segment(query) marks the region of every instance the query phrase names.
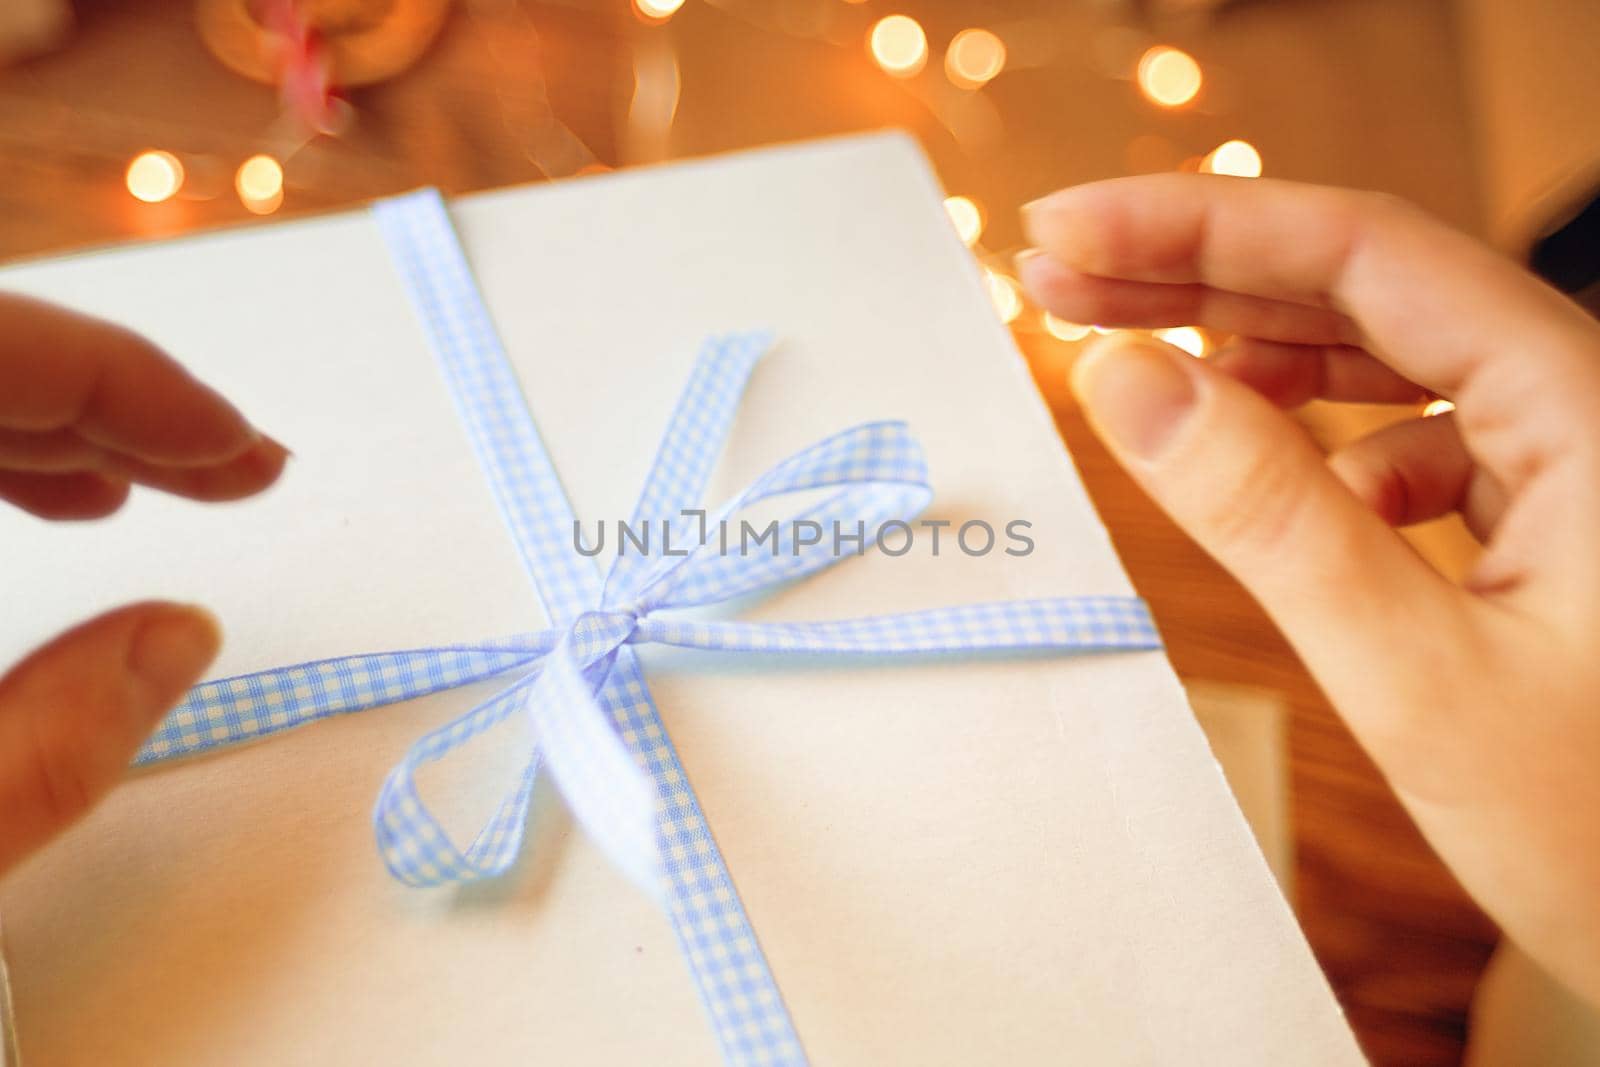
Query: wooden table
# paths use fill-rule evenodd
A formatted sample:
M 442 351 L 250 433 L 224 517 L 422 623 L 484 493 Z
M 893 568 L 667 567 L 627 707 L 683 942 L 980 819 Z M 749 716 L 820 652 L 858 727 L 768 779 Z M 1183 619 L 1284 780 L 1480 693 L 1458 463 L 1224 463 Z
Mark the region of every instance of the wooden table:
M 355 96 L 358 124 L 343 140 L 313 144 L 290 158 L 284 216 L 324 210 L 426 183 L 455 192 L 568 174 L 596 161 L 610 165 L 891 123 L 918 131 L 953 190 L 978 193 L 988 205 L 1015 204 L 1066 182 L 1174 162 L 1245 126 L 1278 173 L 1394 188 L 1466 222 L 1471 194 L 1455 185 L 1465 138 L 1447 79 L 1447 16 L 1438 6 L 1363 4 L 1250 8 L 1192 46 L 1201 57 L 1224 56 L 1219 94 L 1251 97 L 1243 64 L 1254 57 L 1326 127 L 1317 131 L 1277 119 L 1270 78 L 1258 106 L 1178 118 L 1151 114 L 1124 84 L 1094 69 L 1118 42 L 1083 11 L 1058 14 L 1048 2 L 995 5 L 1035 45 L 1031 68 L 1007 75 L 985 92 L 1010 131 L 973 150 L 932 114 L 938 98 L 922 97 L 867 67 L 857 43 L 871 6 L 780 4 L 788 30 L 754 24 L 693 0 L 665 30 L 640 26 L 620 0 L 551 6 L 477 0 L 411 74 Z M 1093 439 L 1064 389 L 1072 349 L 1034 331 L 1019 337 L 1070 448 L 1140 591 L 1152 604 L 1180 676 L 1271 688 L 1285 694 L 1293 710 L 1290 734 L 1297 856 L 1297 909 L 1313 946 L 1370 1057 L 1378 1064 L 1445 1064 L 1459 1061 L 1469 995 L 1495 935 L 1419 837 L 1390 792 L 1268 620 L 1242 589 L 1157 511 Z M 228 75 L 201 49 L 183 0 L 79 0 L 80 31 L 69 49 L 0 74 L 0 257 L 9 258 L 253 221 L 230 194 L 231 169 L 254 151 L 284 151 L 271 130 L 277 107 L 270 91 Z M 184 153 L 203 199 L 139 205 L 122 189 L 121 171 L 135 151 L 154 146 Z M 627 109 L 634 61 L 660 63 L 669 54 L 683 86 L 673 129 L 642 132 L 616 120 Z M 1348 18 L 1361 21 L 1364 62 L 1389 64 L 1373 79 L 1320 52 L 1354 36 Z M 937 43 L 962 25 L 965 4 L 911 3 Z M 1000 251 L 1020 240 L 1011 212 L 992 210 L 986 244 Z M 1394 109 L 1420 106 L 1413 128 L 1393 132 Z M 1393 79 L 1418 78 L 1403 105 L 1390 100 Z M 644 34 L 671 34 L 666 53 Z M 1381 110 L 1391 121 L 1379 130 L 1368 120 Z

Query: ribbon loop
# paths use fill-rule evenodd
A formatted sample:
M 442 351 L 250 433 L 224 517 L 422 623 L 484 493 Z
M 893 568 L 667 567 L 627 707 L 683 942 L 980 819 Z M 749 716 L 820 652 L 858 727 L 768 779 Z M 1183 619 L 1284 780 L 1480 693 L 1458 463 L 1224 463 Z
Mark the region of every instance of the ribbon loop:
M 704 542 L 684 557 L 661 560 L 641 583 L 641 598 L 652 607 L 688 607 L 724 601 L 815 573 L 859 553 L 838 551 L 845 523 L 853 524 L 848 536 L 860 533 L 863 547 L 884 520 L 915 517 L 932 495 L 922 450 L 903 422 L 888 421 L 860 425 L 823 439 L 776 465 L 716 511 Z M 774 498 L 827 489 L 838 490 L 787 519 L 753 523 L 741 514 L 745 509 Z
M 490 820 L 466 850 L 462 850 L 421 798 L 414 775 L 422 765 L 441 760 L 464 744 L 525 708 L 542 672 L 536 669 L 485 703 L 418 739 L 386 777 L 374 809 L 373 822 L 379 853 L 393 877 L 412 887 L 429 887 L 495 877 L 506 872 L 515 863 L 525 835 L 527 813 L 540 761 L 530 738 L 527 760 L 519 777 Z
M 755 365 L 774 344 L 771 332 L 759 331 L 710 337 L 703 343 L 696 365 L 672 413 L 631 520 L 635 528 L 650 522 L 666 523 L 671 532 L 663 537 L 664 543 L 687 544 L 688 517 L 683 512 L 697 507 L 703 500 L 705 488 L 728 433 L 741 396 Z M 602 603 L 610 604 L 616 596 L 627 596 L 629 578 L 648 560 L 643 555 L 619 556 L 607 577 Z

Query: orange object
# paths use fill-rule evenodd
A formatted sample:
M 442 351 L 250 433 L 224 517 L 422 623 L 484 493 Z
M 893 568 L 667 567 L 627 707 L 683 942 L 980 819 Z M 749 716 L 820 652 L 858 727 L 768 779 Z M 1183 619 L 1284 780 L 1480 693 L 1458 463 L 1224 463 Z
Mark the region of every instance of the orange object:
M 267 84 L 286 85 L 285 73 L 303 79 L 324 62 L 328 84 L 349 88 L 384 81 L 411 66 L 429 46 L 449 14 L 450 0 L 295 0 L 291 8 L 303 32 L 287 36 L 280 22 L 287 0 L 197 0 L 197 26 L 208 47 L 227 67 L 244 76 Z M 305 54 L 285 57 L 285 49 Z

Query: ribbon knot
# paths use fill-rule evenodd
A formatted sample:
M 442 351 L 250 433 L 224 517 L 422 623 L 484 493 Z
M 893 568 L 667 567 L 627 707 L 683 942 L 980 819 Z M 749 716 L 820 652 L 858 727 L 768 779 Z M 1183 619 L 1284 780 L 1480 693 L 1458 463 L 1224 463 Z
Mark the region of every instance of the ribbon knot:
M 573 660 L 586 668 L 605 658 L 631 639 L 638 629 L 643 613 L 638 610 L 602 610 L 587 611 L 575 620 L 569 632 Z

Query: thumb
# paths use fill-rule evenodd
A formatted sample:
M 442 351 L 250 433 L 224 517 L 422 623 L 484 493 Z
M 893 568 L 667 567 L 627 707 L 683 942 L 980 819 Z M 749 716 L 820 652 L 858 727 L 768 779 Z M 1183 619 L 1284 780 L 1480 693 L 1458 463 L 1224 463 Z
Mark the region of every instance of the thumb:
M 1322 454 L 1295 423 L 1248 387 L 1170 346 L 1140 336 L 1112 335 L 1086 351 L 1073 369 L 1072 385 L 1091 423 L 1119 460 L 1173 519 L 1248 588 L 1278 624 L 1329 696 L 1382 761 L 1387 740 L 1381 735 L 1404 727 L 1407 710 L 1433 705 L 1423 698 L 1430 667 L 1412 653 L 1420 644 L 1444 654 L 1466 646 L 1448 637 L 1465 623 L 1459 594 L 1331 473 Z
M 122 608 L 80 625 L 41 648 L 0 679 L 0 871 L 4 871 L 87 811 L 122 775 L 145 737 L 214 659 L 220 645 L 220 630 L 214 618 L 201 608 L 154 601 Z

